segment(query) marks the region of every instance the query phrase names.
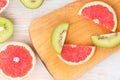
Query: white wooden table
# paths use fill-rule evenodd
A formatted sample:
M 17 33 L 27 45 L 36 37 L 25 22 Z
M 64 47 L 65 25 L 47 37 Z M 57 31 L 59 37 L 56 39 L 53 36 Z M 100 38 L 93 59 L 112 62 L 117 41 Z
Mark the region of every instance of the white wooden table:
M 15 31 L 13 37 L 9 40 L 6 42 L 13 41 L 21 41 L 27 43 L 33 47 L 31 41 L 30 42 L 29 31 L 29 26 L 32 20 L 33 21 L 35 19 L 40 17 L 48 13 L 69 3 L 74 1 L 76 0 L 45 0 L 43 4 L 40 8 L 33 10 L 25 8 L 20 2 L 19 0 L 10 0 L 10 3 L 7 9 L 1 14 L 0 15 L 1 16 L 8 18 L 13 22 L 15 27 Z M 109 57 L 103 61 L 87 72 L 77 80 L 120 80 L 120 51 L 117 52 Z M 27 80 L 53 80 L 46 70 L 46 69 L 36 54 L 37 58 L 37 64 L 33 73 L 29 76 Z M 0 80 L 8 80 L 6 79 L 0 75 Z M 5 43 L 0 45 L 1 48 Z

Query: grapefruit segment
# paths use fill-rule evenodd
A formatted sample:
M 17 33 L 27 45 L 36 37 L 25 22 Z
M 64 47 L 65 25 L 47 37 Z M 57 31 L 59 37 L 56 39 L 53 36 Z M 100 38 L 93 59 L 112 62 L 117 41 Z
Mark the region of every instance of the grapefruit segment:
M 3 47 L 0 51 L 0 72 L 7 78 L 12 80 L 17 79 L 21 80 L 22 79 L 23 79 L 29 75 L 33 70 L 35 66 L 35 60 L 36 62 L 34 52 L 32 51 L 30 47 L 23 43 L 17 42 L 12 42 L 10 43 L 9 43 Z
M 117 25 L 117 19 L 116 14 L 113 8 L 107 4 L 103 2 L 99 1 L 93 1 L 95 2 L 91 2 L 84 5 L 80 10 L 78 14 L 83 16 L 87 18 L 100 25 L 114 32 L 116 31 Z
M 9 0 L 0 0 L 0 13 L 7 8 L 8 4 L 9 4 Z
M 58 55 L 61 60 L 68 64 L 75 65 L 81 64 L 87 61 L 93 56 L 95 49 L 95 47 L 93 46 L 86 46 L 72 45 L 65 45 L 67 44 L 63 45 L 63 49 L 62 50 L 61 55 Z
M 6 5 L 7 1 L 5 0 L 0 0 L 0 9 L 1 9 Z

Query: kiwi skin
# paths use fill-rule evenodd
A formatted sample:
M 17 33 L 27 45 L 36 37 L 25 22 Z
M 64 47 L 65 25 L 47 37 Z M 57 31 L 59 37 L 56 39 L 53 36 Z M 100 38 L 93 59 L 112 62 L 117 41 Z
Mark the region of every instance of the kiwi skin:
M 67 32 L 69 25 L 69 23 L 68 22 L 64 22 L 60 24 L 55 27 L 52 33 L 51 39 L 51 43 L 54 50 L 57 54 L 60 54 L 62 49 L 62 47 L 64 44 L 64 42 L 66 38 Z M 61 37 L 61 35 L 62 35 L 62 36 Z
M 2 26 L 3 25 L 5 29 L 6 30 L 0 31 L 0 44 L 5 42 L 6 41 L 10 38 L 11 38 L 12 34 L 13 36 L 14 30 L 14 26 L 12 22 L 8 19 L 6 18 L 0 17 L 0 26 Z
M 41 2 L 38 6 L 34 6 L 34 7 L 30 5 L 25 4 L 25 1 L 24 3 L 25 0 L 20 0 L 23 5 L 27 8 L 32 9 L 36 9 L 40 7 L 44 1 L 45 0 L 41 0 Z
M 92 39 L 93 44 L 99 47 L 106 48 L 113 48 L 119 45 L 120 43 L 120 32 L 115 32 L 117 33 L 114 33 L 102 35 L 102 37 L 98 36 L 91 36 L 91 41 Z M 111 35 L 109 36 L 106 35 Z M 101 40 L 100 41 L 100 39 L 101 39 Z

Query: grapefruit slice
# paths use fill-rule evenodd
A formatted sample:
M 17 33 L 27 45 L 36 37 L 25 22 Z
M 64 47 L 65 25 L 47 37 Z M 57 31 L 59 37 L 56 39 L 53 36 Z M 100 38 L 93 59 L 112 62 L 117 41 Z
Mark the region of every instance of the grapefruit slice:
M 25 78 L 30 75 L 30 74 L 33 70 L 35 66 L 36 60 L 34 53 L 29 46 L 23 43 L 19 42 L 11 42 L 7 44 L 2 48 L 1 47 L 0 54 L 0 73 L 8 79 L 13 80 L 21 80 Z
M 58 55 L 61 60 L 68 64 L 72 65 L 76 65 L 84 63 L 88 61 L 93 55 L 95 51 L 95 47 L 93 46 L 85 46 L 71 45 L 65 45 L 67 44 L 63 45 L 63 47 L 62 51 L 60 55 Z
M 9 3 L 9 0 L 0 0 L 0 13 L 6 9 Z
M 117 19 L 116 14 L 113 8 L 107 4 L 103 2 L 99 1 L 93 1 L 95 2 L 91 2 L 84 5 L 80 10 L 78 14 L 83 16 L 89 19 L 98 24 L 103 26 L 104 27 L 114 32 L 115 32 L 115 31 L 117 27 Z

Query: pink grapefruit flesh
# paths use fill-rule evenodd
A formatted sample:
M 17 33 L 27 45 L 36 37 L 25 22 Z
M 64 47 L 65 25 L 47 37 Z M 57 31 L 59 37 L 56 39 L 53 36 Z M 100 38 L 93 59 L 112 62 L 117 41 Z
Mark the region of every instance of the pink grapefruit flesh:
M 105 3 L 100 1 L 93 1 L 95 2 L 91 2 L 84 5 L 80 10 L 78 14 L 83 16 L 89 19 L 94 21 L 95 23 L 99 24 L 108 29 L 114 32 L 115 32 L 115 31 L 117 27 L 117 19 L 116 14 L 112 7 Z
M 7 1 L 5 0 L 0 0 L 0 9 L 2 9 L 7 3 Z
M 27 75 L 32 68 L 33 68 L 34 64 L 33 62 L 34 60 L 33 54 L 30 53 L 32 52 L 28 49 L 27 48 L 26 46 L 23 45 L 25 44 L 19 45 L 19 43 L 14 43 L 16 44 L 12 43 L 14 44 L 10 44 L 5 47 L 5 48 L 0 51 L 0 68 L 5 75 L 14 79 L 15 78 L 19 78 L 17 77 L 21 78 Z
M 5 10 L 9 3 L 9 0 L 0 0 L 0 13 L 4 10 Z
M 95 49 L 95 47 L 91 46 L 85 46 L 71 45 L 63 45 L 63 47 L 61 55 L 59 56 L 60 58 L 61 59 L 65 62 L 69 64 L 74 64 L 72 65 L 81 64 L 87 61 L 91 58 L 94 53 Z

